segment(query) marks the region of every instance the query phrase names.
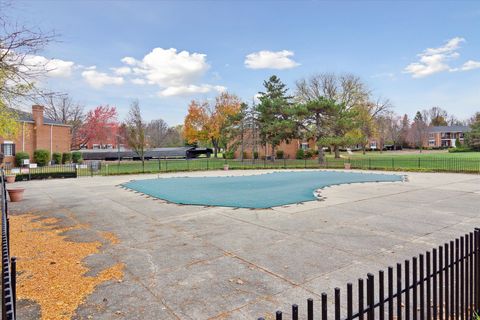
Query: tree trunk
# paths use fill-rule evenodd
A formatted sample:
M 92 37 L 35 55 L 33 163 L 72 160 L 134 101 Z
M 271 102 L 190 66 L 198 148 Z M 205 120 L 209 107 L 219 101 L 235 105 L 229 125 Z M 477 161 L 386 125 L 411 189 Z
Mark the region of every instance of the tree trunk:
M 323 146 L 319 146 L 318 149 L 318 162 L 321 166 L 322 165 L 325 163 L 325 159 L 324 154 Z
M 142 172 L 145 173 L 145 162 L 144 153 L 142 153 L 142 158 L 141 156 L 142 164 Z
M 335 158 L 338 159 L 340 158 L 340 153 L 339 146 L 334 146 Z
M 362 154 L 365 155 L 366 155 L 366 145 L 362 145 Z
M 272 151 L 271 160 L 273 163 L 275 160 L 275 147 L 272 143 L 271 149 L 272 147 Z
M 214 158 L 217 158 L 218 156 L 218 141 L 217 141 L 214 139 L 211 140 L 213 146 L 214 152 Z

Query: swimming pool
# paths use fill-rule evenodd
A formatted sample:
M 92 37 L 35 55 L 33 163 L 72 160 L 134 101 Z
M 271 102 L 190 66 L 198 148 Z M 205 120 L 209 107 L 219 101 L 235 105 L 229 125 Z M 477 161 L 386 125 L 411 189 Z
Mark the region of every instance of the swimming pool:
M 266 208 L 314 200 L 317 199 L 314 194 L 314 190 L 329 186 L 350 183 L 377 182 L 389 182 L 402 181 L 404 176 L 392 174 L 363 173 L 334 171 L 298 171 L 296 172 L 278 172 L 254 175 L 219 177 L 182 177 L 136 180 L 121 184 L 126 188 L 140 192 L 160 199 L 179 204 L 235 207 L 250 208 Z

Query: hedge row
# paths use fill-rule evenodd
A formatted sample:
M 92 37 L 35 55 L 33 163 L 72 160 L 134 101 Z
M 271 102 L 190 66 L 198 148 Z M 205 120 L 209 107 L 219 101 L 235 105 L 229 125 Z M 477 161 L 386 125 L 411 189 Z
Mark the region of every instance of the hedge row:
M 73 162 L 74 163 L 79 163 L 83 162 L 82 156 L 81 152 L 75 151 L 73 152 L 64 152 L 63 154 L 59 152 L 54 152 L 52 155 L 52 159 L 55 164 L 65 164 Z M 34 162 L 38 164 L 38 166 L 45 166 L 49 164 L 50 160 L 50 151 L 42 149 L 34 150 L 33 159 L 34 157 Z M 15 156 L 15 162 L 17 166 L 21 166 L 24 159 L 29 159 L 30 157 L 27 152 L 17 152 Z

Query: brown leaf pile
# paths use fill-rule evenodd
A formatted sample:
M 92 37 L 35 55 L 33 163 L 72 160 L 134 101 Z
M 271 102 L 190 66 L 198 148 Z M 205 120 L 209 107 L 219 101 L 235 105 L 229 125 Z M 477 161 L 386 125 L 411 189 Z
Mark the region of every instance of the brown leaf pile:
M 17 257 L 17 299 L 29 299 L 39 303 L 41 310 L 42 319 L 71 319 L 75 311 L 88 295 L 92 293 L 97 285 L 109 280 L 121 280 L 123 276 L 123 264 L 117 264 L 100 272 L 97 276 L 84 276 L 90 270 L 81 262 L 85 257 L 100 252 L 101 242 L 76 242 L 68 241 L 62 233 L 69 230 L 83 228 L 85 226 L 65 227 L 57 227 L 58 220 L 53 218 L 37 220 L 38 216 L 26 214 L 24 215 L 10 216 L 11 245 L 12 255 Z M 107 239 L 113 243 L 117 243 L 116 237 L 111 233 Z

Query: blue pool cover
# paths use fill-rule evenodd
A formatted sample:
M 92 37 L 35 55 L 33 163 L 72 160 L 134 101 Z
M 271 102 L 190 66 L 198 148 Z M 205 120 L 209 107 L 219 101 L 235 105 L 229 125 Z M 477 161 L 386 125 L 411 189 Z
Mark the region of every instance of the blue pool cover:
M 402 175 L 329 171 L 298 171 L 296 172 L 278 172 L 256 175 L 217 177 L 183 177 L 135 180 L 123 184 L 124 187 L 167 201 L 180 204 L 218 206 L 250 208 L 267 208 L 301 202 L 315 200 L 314 190 L 329 186 L 349 183 L 372 182 L 394 182 L 403 180 Z

